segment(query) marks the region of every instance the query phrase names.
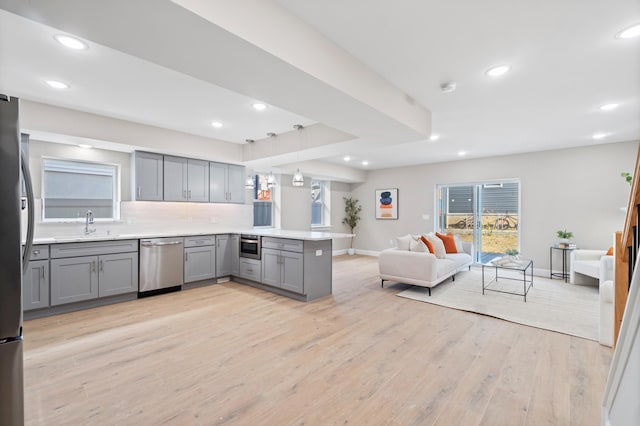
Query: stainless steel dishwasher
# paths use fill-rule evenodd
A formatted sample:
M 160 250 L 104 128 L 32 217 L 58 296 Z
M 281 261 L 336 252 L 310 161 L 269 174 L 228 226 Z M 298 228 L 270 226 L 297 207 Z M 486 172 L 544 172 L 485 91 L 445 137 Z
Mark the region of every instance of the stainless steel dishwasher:
M 140 277 L 139 292 L 141 296 L 156 294 L 169 289 L 178 289 L 183 283 L 184 255 L 183 242 L 183 238 L 175 238 L 166 238 L 144 239 L 140 240 Z

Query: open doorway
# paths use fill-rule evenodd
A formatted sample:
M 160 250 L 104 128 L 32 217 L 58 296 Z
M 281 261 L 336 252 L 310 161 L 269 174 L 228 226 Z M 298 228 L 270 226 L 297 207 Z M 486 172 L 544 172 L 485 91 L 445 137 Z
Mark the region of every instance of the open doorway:
M 520 183 L 516 181 L 494 181 L 459 185 L 438 185 L 436 192 L 437 223 L 436 228 L 439 232 L 457 234 L 461 240 L 474 243 L 476 257 L 475 262 L 484 263 L 503 255 L 507 249 L 520 249 Z

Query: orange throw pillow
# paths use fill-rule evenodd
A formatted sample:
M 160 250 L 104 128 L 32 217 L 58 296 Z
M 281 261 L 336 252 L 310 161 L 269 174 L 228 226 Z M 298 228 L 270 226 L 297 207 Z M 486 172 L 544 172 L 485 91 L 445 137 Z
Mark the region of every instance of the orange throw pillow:
M 437 232 L 436 231 L 436 236 L 440 238 L 443 242 L 445 249 L 446 253 L 458 253 L 455 241 L 454 235 L 450 234 L 444 235 Z
M 610 247 L 606 254 L 608 256 L 612 256 L 614 254 L 613 249 L 613 247 Z
M 419 238 L 427 247 L 430 253 L 433 254 L 435 253 L 433 246 L 424 236 L 420 236 L 420 238 Z

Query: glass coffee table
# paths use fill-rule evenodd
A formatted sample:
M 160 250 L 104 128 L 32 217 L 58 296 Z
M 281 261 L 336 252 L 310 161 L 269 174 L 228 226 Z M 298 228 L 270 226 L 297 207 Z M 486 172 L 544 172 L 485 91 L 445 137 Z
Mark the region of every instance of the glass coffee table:
M 533 261 L 529 259 L 502 257 L 491 261 L 482 265 L 482 278 L 483 296 L 486 291 L 491 291 L 523 296 L 525 301 L 530 288 L 533 286 Z M 510 280 L 521 281 L 523 286 L 523 292 L 514 292 L 496 288 L 499 280 Z M 504 275 L 506 271 L 518 272 L 523 275 L 520 277 L 510 276 Z M 485 269 L 494 270 L 495 272 L 494 277 L 487 281 L 489 273 L 485 274 Z M 501 271 L 503 274 L 499 275 Z

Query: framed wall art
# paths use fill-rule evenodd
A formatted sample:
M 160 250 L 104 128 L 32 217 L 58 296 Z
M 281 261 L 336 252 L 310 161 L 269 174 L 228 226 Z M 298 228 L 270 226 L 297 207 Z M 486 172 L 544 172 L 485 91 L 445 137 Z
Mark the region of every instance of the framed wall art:
M 375 211 L 376 219 L 389 220 L 398 220 L 398 191 L 397 187 L 392 189 L 381 189 L 375 191 Z

